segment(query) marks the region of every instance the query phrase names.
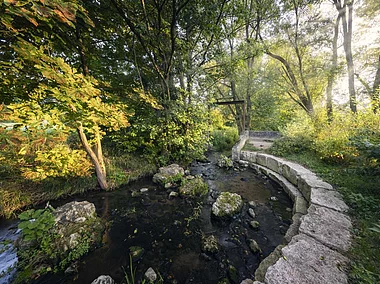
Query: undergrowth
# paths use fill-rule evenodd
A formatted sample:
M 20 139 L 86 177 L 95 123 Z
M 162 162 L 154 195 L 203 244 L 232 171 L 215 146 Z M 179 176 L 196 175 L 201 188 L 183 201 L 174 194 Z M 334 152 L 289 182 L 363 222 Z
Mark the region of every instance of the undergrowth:
M 95 175 L 87 177 L 57 177 L 47 178 L 41 181 L 33 181 L 24 179 L 18 172 L 8 171 L 2 178 L 0 185 L 0 217 L 10 218 L 15 216 L 23 208 L 39 204 L 47 201 L 83 193 L 92 190 L 98 189 Z M 144 176 L 150 175 L 155 172 L 156 167 L 144 159 L 137 157 L 132 154 L 123 154 L 117 155 L 113 153 L 106 153 L 106 157 L 108 180 L 112 190 L 118 187 L 122 184 L 126 184 Z

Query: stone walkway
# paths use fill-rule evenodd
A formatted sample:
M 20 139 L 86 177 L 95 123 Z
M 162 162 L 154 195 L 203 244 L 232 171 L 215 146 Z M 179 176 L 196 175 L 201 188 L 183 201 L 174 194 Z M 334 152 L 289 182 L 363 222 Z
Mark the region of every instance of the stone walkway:
M 255 283 L 278 284 L 327 284 L 334 284 L 347 283 L 348 279 L 345 271 L 350 261 L 345 255 L 351 244 L 351 234 L 352 226 L 350 218 L 347 214 L 348 208 L 341 196 L 331 185 L 318 178 L 314 173 L 295 163 L 273 156 L 257 152 L 241 150 L 243 142 L 234 146 L 233 159 L 242 163 L 249 163 L 253 169 L 268 176 L 273 180 L 280 184 L 294 202 L 293 211 L 293 221 L 284 238 L 284 244 L 279 247 L 261 263 L 255 274 Z

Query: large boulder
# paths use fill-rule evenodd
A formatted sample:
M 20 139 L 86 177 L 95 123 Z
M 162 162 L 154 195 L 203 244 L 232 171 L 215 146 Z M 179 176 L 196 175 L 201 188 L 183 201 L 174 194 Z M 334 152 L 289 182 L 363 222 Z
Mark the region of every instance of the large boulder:
M 197 197 L 206 195 L 208 191 L 208 187 L 207 183 L 204 182 L 202 178 L 198 176 L 193 179 L 188 179 L 183 181 L 181 186 L 179 189 L 179 194 L 183 197 Z
M 22 230 L 22 236 L 18 243 L 19 271 L 26 271 L 17 275 L 17 281 L 22 282 L 29 278 L 36 278 L 49 271 L 56 271 L 65 268 L 85 254 L 100 242 L 105 227 L 101 219 L 97 217 L 94 204 L 85 201 L 81 202 L 74 201 L 66 204 L 60 207 L 55 210 L 50 207 L 43 210 L 29 210 L 20 215 L 22 221 L 19 226 Z
M 243 200 L 241 196 L 239 194 L 226 192 L 222 192 L 215 202 L 212 206 L 212 213 L 217 217 L 231 217 L 236 214 L 239 213 L 243 205 Z
M 60 249 L 64 251 L 72 250 L 74 249 L 83 243 L 83 238 L 86 238 L 89 244 L 93 245 L 99 241 L 103 230 L 103 225 L 100 219 L 96 215 L 95 205 L 87 201 L 80 202 L 74 201 L 61 206 L 52 213 L 55 217 L 55 225 L 53 229 L 60 237 L 59 243 L 58 244 Z
M 163 186 L 165 186 L 165 184 L 173 183 L 177 182 L 181 180 L 185 173 L 184 169 L 177 164 L 172 164 L 170 165 L 165 167 L 161 167 L 159 168 L 159 172 L 154 175 L 153 178 L 153 182 L 154 182 Z

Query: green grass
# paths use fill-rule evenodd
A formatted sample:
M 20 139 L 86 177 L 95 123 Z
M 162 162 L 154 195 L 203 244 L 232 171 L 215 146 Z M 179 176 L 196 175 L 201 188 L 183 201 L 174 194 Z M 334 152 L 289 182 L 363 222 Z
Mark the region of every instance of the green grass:
M 303 153 L 283 155 L 285 158 L 299 163 L 307 167 L 317 174 L 323 179 L 333 185 L 343 196 L 350 209 L 349 213 L 353 222 L 353 234 L 354 236 L 353 245 L 348 255 L 351 260 L 351 268 L 349 274 L 349 279 L 350 283 L 380 283 L 380 233 L 373 230 L 380 221 L 380 175 L 373 175 L 365 174 L 364 170 L 358 167 L 343 165 L 335 165 L 327 164 L 320 159 L 312 152 L 303 152 Z
M 3 178 L 0 183 L 0 217 L 4 217 L 9 218 L 16 215 L 22 209 L 46 202 L 47 201 L 79 194 L 96 189 L 98 189 L 96 177 L 93 175 L 89 177 L 74 177 L 64 178 L 60 177 L 46 179 L 40 182 L 35 182 L 24 179 L 18 172 L 12 172 L 10 171 L 6 173 L 6 178 Z M 144 176 L 150 175 L 155 172 L 156 167 L 144 159 L 135 156 L 131 154 L 124 154 L 113 157 L 106 158 L 107 175 L 107 179 L 111 189 L 115 189 L 122 184 L 126 184 Z
M 243 148 L 241 149 L 244 151 L 253 151 L 255 152 L 262 151 L 262 149 L 258 148 L 251 144 L 247 142 L 246 142 Z

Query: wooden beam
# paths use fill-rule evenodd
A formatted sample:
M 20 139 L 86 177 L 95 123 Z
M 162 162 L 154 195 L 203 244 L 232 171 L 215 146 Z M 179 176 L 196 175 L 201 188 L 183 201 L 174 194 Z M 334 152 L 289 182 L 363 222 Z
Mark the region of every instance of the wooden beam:
M 244 100 L 236 100 L 234 101 L 226 101 L 216 102 L 213 104 L 222 105 L 227 105 L 240 104 L 244 104 Z

